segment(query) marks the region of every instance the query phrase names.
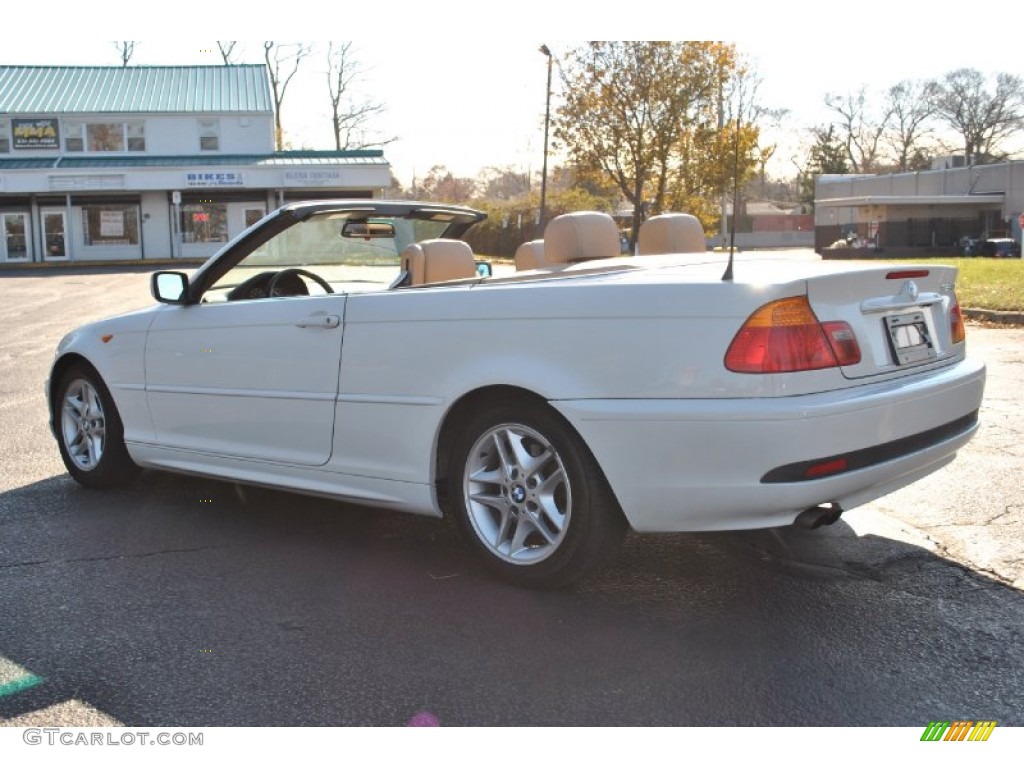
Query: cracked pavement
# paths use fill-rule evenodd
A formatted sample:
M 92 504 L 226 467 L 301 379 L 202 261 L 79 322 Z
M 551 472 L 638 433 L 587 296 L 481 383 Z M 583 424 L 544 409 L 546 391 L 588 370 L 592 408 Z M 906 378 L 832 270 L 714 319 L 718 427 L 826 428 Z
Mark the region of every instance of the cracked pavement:
M 986 388 L 980 415 L 981 426 L 975 438 L 959 454 L 954 462 L 943 470 L 862 508 L 880 512 L 925 536 L 937 552 L 1017 588 L 1024 589 L 1024 329 L 968 325 L 968 354 L 980 356 L 988 365 Z

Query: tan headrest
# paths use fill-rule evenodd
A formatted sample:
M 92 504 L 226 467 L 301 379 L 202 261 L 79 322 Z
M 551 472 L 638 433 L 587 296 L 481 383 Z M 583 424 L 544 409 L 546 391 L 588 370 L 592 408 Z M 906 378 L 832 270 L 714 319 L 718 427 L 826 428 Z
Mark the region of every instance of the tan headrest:
M 706 251 L 706 241 L 702 226 L 697 218 L 689 214 L 677 213 L 668 213 L 655 216 L 643 222 L 640 228 L 638 238 L 638 255 L 684 253 L 701 253 Z
M 516 251 L 515 256 L 515 265 L 517 271 L 537 269 L 546 265 L 547 261 L 544 254 L 544 240 L 540 239 L 536 239 L 521 244 Z
M 547 224 L 544 234 L 544 256 L 548 263 L 570 263 L 594 259 L 616 258 L 620 256 L 620 240 L 617 228 L 612 217 L 605 213 L 588 211 L 565 214 L 557 217 Z
M 400 268 L 404 271 L 408 273 L 407 284 L 413 285 L 422 283 L 425 266 L 423 250 L 416 242 L 405 247 L 400 254 Z
M 471 248 L 465 241 L 444 239 L 432 239 L 407 246 L 401 254 L 402 268 L 407 270 L 410 275 L 409 284 L 414 285 L 477 277 L 476 262 Z

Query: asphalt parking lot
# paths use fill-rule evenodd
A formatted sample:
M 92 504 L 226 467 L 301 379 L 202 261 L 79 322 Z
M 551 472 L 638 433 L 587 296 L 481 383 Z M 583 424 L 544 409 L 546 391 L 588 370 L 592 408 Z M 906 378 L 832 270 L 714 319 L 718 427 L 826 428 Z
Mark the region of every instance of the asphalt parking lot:
M 271 725 L 402 725 L 426 713 L 444 725 L 921 725 L 936 719 L 996 719 L 1003 725 L 1024 725 L 1024 661 L 1020 655 L 1024 580 L 1024 330 L 969 326 L 968 348 L 990 365 L 981 431 L 953 463 L 927 479 L 847 515 L 830 529 L 631 537 L 611 569 L 572 591 L 531 593 L 493 581 L 476 563 L 446 523 L 148 471 L 127 488 L 101 493 L 81 489 L 67 477 L 47 427 L 42 385 L 57 339 L 81 322 L 150 304 L 145 271 L 105 271 L 0 273 L 0 394 L 2 461 L 0 465 L 0 715 L 8 724 L 113 723 L 160 726 Z

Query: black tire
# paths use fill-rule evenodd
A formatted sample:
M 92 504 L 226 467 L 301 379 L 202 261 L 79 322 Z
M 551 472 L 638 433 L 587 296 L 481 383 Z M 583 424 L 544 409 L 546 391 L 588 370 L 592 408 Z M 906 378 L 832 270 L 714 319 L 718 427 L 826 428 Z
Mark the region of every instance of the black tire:
M 77 364 L 68 368 L 61 376 L 55 391 L 53 422 L 62 459 L 71 476 L 82 485 L 93 488 L 106 488 L 126 483 L 138 473 L 138 468 L 131 459 L 124 444 L 123 425 L 110 393 L 99 375 L 89 366 Z
M 480 555 L 490 569 L 504 579 L 520 586 L 539 588 L 559 588 L 577 582 L 603 565 L 617 550 L 627 529 L 626 521 L 598 465 L 575 431 L 549 407 L 513 397 L 489 402 L 466 420 L 453 444 L 448 480 L 453 516 L 461 534 Z

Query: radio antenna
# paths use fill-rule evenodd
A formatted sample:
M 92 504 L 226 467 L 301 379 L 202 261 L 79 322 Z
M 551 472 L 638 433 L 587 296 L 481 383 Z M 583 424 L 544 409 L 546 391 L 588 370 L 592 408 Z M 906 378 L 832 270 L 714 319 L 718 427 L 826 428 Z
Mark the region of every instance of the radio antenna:
M 733 281 L 733 273 L 735 242 L 735 235 L 737 219 L 738 177 L 738 164 L 740 121 L 737 115 L 734 128 L 733 177 L 732 216 L 732 224 L 730 231 L 729 257 L 726 269 L 722 276 L 721 281 Z

